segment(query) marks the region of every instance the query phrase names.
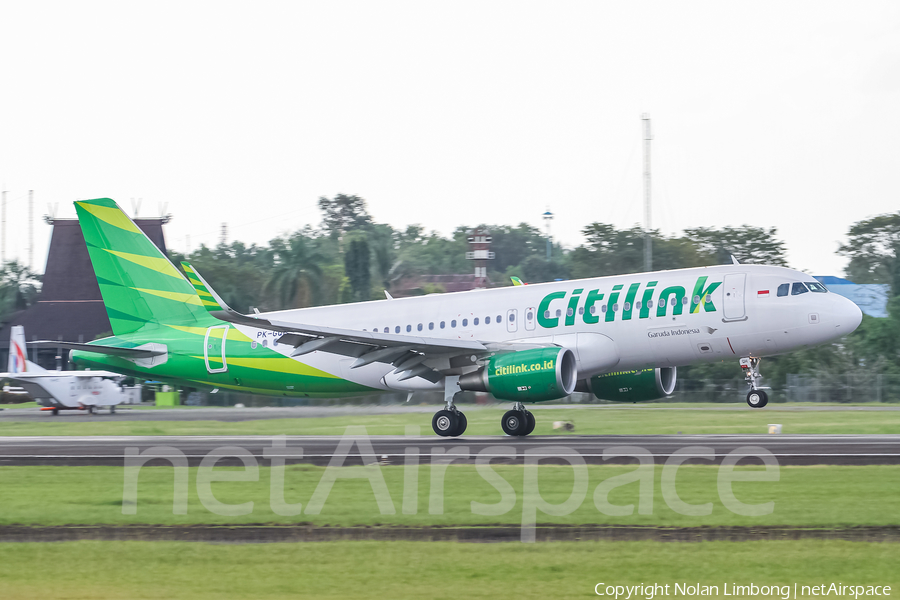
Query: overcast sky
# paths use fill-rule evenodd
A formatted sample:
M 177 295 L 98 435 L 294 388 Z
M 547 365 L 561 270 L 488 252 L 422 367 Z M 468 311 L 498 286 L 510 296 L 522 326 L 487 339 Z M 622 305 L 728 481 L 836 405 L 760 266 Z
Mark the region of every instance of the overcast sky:
M 626 227 L 642 221 L 641 113 L 649 112 L 653 125 L 653 225 L 670 235 L 690 226 L 774 226 L 787 245 L 790 265 L 817 274 L 841 274 L 846 260 L 834 254 L 852 222 L 900 209 L 898 162 L 900 155 L 900 2 L 522 2 L 162 2 L 28 2 L 0 1 L 0 183 L 8 192 L 6 257 L 27 259 L 27 191 L 35 192 L 35 264 L 42 272 L 51 229 L 38 218 L 58 203 L 57 216 L 74 216 L 73 199 L 111 197 L 133 215 L 132 199 L 142 198 L 140 216 L 156 216 L 163 205 L 175 216 L 166 231 L 169 246 L 179 250 L 217 243 L 222 222 L 229 224 L 229 238 L 258 243 L 320 220 L 317 197 L 345 193 L 365 197 L 374 220 L 398 227 L 418 223 L 447 235 L 460 224 L 527 222 L 542 228 L 541 213 L 553 211 L 553 235 L 570 248 L 584 242 L 579 230 L 594 220 Z

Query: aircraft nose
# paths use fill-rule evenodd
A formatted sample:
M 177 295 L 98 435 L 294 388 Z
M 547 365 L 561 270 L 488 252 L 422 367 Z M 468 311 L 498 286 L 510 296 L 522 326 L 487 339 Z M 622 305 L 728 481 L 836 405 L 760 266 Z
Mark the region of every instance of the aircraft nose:
M 834 313 L 835 326 L 841 336 L 846 335 L 854 331 L 860 324 L 862 320 L 862 311 L 855 303 L 848 299 L 835 294 L 836 302 Z

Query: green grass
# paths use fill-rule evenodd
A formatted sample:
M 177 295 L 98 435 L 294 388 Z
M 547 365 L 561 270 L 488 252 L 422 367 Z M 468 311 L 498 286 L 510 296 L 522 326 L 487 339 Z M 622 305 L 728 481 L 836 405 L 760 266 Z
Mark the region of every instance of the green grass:
M 629 409 L 592 407 L 572 408 L 540 408 L 535 410 L 537 425 L 533 435 L 553 435 L 553 421 L 573 421 L 577 435 L 643 434 L 765 434 L 770 423 L 782 423 L 784 434 L 900 434 L 900 411 L 863 410 L 859 411 L 810 410 L 806 407 L 775 405 L 759 411 L 741 407 L 731 410 L 702 405 L 695 407 Z M 419 412 L 378 415 L 358 414 L 315 418 L 266 419 L 236 422 L 210 421 L 119 421 L 115 415 L 53 417 L 48 413 L 45 420 L 33 422 L 0 421 L 0 436 L 71 435 L 342 435 L 347 425 L 364 425 L 371 435 L 402 435 L 408 425 L 420 426 L 423 433 L 430 434 L 432 414 Z M 506 407 L 491 408 L 464 407 L 468 422 L 467 435 L 502 435 L 499 422 Z M 222 408 L 222 412 L 237 410 Z
M 900 589 L 897 565 L 900 561 L 900 545 L 813 540 L 745 543 L 717 542 L 686 544 L 652 542 L 582 542 L 529 545 L 398 542 L 328 542 L 305 544 L 218 545 L 174 542 L 93 542 L 0 544 L 0 597 L 30 599 L 184 598 L 188 599 L 351 598 L 515 599 L 593 597 L 596 583 L 627 585 L 657 583 L 670 586 L 670 595 L 674 595 L 674 584 L 717 585 L 721 597 L 724 584 L 793 586 L 837 583 L 892 586 L 892 596 Z
M 37 408 L 39 405 L 35 402 L 23 402 L 25 403 L 5 404 L 0 404 L 0 408 L 4 409 L 25 408 Z
M 252 513 L 241 516 L 221 516 L 209 511 L 199 500 L 196 482 L 197 468 L 189 469 L 188 514 L 173 515 L 173 468 L 147 466 L 140 471 L 136 515 L 122 515 L 124 470 L 118 467 L 0 467 L 0 524 L 169 524 L 314 523 L 320 525 L 436 525 L 521 524 L 523 516 L 523 466 L 498 464 L 492 468 L 510 484 L 515 493 L 515 506 L 500 516 L 475 515 L 471 503 L 498 504 L 502 495 L 470 465 L 454 465 L 446 469 L 443 487 L 441 515 L 430 501 L 432 466 L 420 466 L 415 514 L 403 514 L 404 470 L 402 466 L 378 467 L 387 484 L 395 514 L 381 514 L 368 479 L 337 479 L 320 514 L 276 515 L 270 505 L 270 468 L 261 466 L 259 482 L 212 482 L 215 498 L 230 505 L 253 501 Z M 712 513 L 707 516 L 686 516 L 672 510 L 662 496 L 660 481 L 662 467 L 656 467 L 652 515 L 607 516 L 594 505 L 594 492 L 601 480 L 635 470 L 633 466 L 588 466 L 589 484 L 583 502 L 570 515 L 550 516 L 538 511 L 537 523 L 658 525 L 667 526 L 774 525 L 825 527 L 900 524 L 900 466 L 781 467 L 778 482 L 739 482 L 732 484 L 737 499 L 748 504 L 775 503 L 771 515 L 755 517 L 736 515 L 721 502 L 717 486 L 718 466 L 684 465 L 677 475 L 677 494 L 690 504 L 713 503 Z M 286 468 L 285 500 L 289 503 L 301 502 L 305 512 L 326 468 L 296 464 Z M 573 490 L 574 473 L 571 467 L 544 465 L 539 468 L 539 491 L 547 503 L 562 504 Z M 613 489 L 608 498 L 613 505 L 637 504 L 639 491 L 637 482 Z

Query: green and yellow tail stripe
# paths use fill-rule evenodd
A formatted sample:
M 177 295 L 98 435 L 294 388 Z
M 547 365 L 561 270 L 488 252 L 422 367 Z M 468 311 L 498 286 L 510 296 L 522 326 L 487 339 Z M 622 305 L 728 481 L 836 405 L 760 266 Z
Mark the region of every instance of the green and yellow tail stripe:
M 121 335 L 133 332 L 149 324 L 172 323 L 187 324 L 210 319 L 193 288 L 177 269 L 157 247 L 111 199 L 104 198 L 75 202 L 77 214 L 114 334 Z

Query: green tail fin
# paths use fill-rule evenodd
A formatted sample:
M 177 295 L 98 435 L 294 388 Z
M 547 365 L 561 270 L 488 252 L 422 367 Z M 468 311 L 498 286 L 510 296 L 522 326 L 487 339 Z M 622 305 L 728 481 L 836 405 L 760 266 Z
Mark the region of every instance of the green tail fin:
M 150 323 L 185 323 L 208 317 L 202 302 L 186 279 L 156 246 L 112 200 L 104 198 L 74 202 L 94 270 L 114 334 L 119 335 L 133 332 Z

